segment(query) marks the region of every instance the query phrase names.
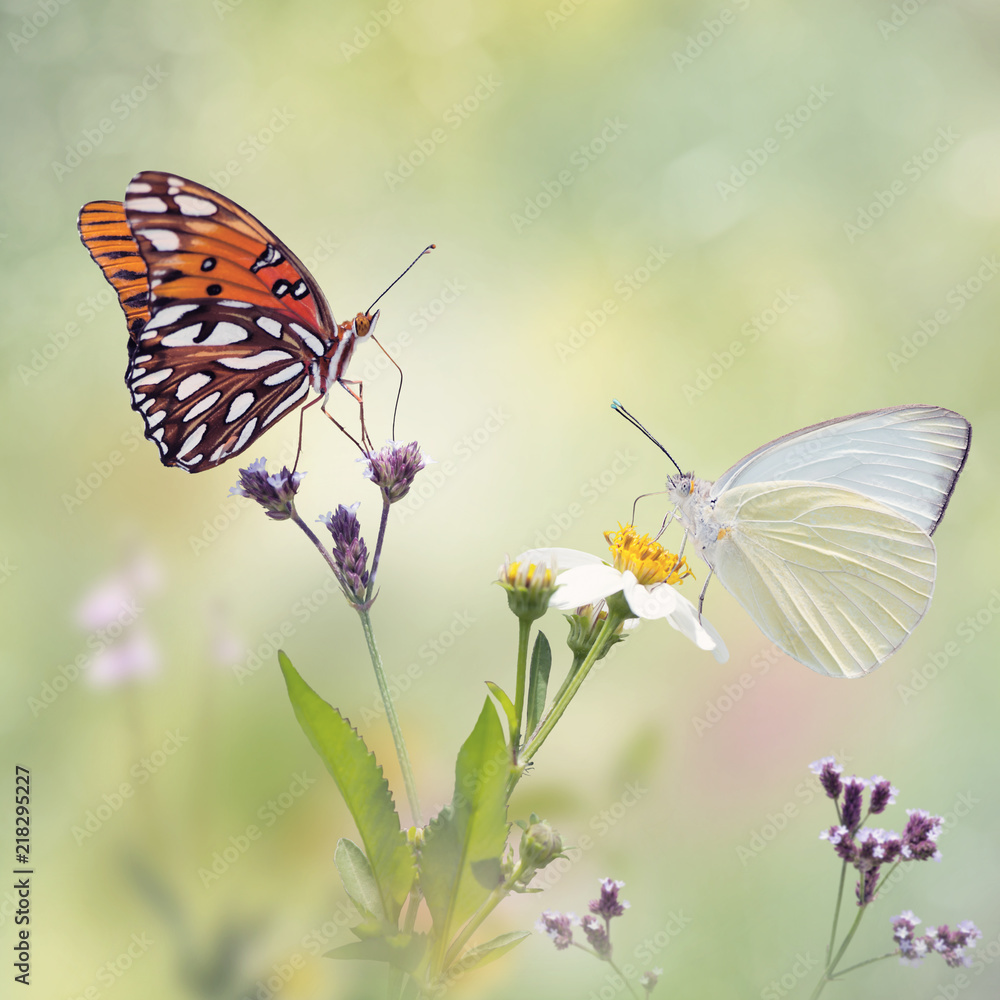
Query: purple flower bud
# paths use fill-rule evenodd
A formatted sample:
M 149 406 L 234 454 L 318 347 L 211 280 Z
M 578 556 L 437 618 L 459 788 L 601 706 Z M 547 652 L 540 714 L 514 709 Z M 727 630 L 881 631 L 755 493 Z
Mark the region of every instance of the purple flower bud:
M 592 914 L 587 914 L 582 917 L 579 922 L 587 938 L 588 942 L 598 955 L 602 957 L 610 956 L 612 950 L 607 929 L 607 925 Z
M 404 445 L 389 441 L 383 450 L 368 453 L 365 459 L 366 465 L 362 475 L 371 480 L 379 487 L 388 503 L 393 503 L 404 497 L 410 489 L 416 475 L 431 459 L 421 454 L 418 443 L 414 441 Z
M 898 790 L 887 780 L 879 776 L 875 776 L 871 780 L 872 791 L 870 797 L 870 805 L 869 810 L 871 814 L 876 815 L 882 813 L 887 806 L 895 803 Z
M 826 831 L 821 832 L 820 839 L 828 840 L 835 849 L 836 853 L 843 860 L 854 863 L 858 849 L 847 827 L 833 825 Z
M 335 513 L 330 513 L 319 519 L 330 530 L 333 540 L 333 558 L 345 593 L 351 603 L 364 602 L 369 576 L 367 568 L 367 551 L 365 543 L 360 534 L 360 524 L 356 515 L 357 503 L 349 507 L 340 505 Z
M 810 771 L 819 776 L 819 781 L 827 796 L 835 800 L 839 798 L 842 788 L 841 776 L 843 771 L 843 767 L 837 764 L 834 757 L 830 756 L 816 761 L 809 765 Z
M 842 823 L 851 831 L 855 830 L 861 822 L 864 789 L 867 787 L 867 781 L 856 777 L 852 777 L 843 782 L 844 792 L 844 798 L 842 808 Z
M 902 836 L 903 843 L 901 853 L 904 858 L 915 860 L 940 860 L 941 854 L 937 847 L 936 840 L 940 834 L 943 822 L 941 817 L 930 816 L 925 810 L 907 810 L 908 820 Z
M 262 457 L 246 468 L 239 470 L 240 483 L 230 489 L 230 495 L 240 495 L 255 501 L 263 507 L 268 517 L 276 520 L 289 519 L 294 512 L 293 499 L 299 486 L 303 473 L 291 472 L 285 467 L 273 475 L 266 473 L 266 459 Z
M 647 997 L 651 994 L 663 973 L 663 968 L 654 968 L 642 974 L 639 979 L 639 985 L 645 990 Z
M 603 917 L 608 920 L 614 917 L 621 916 L 630 905 L 626 900 L 619 901 L 619 892 L 626 883 L 609 878 L 604 878 L 601 882 L 601 894 L 599 899 L 591 900 L 589 904 L 590 912 Z
M 575 919 L 572 913 L 563 914 L 553 911 L 544 911 L 536 925 L 536 930 L 549 935 L 558 950 L 563 950 L 569 947 L 573 942 L 572 931 L 572 925 Z
M 856 895 L 859 907 L 865 905 L 871 902 L 875 896 L 875 889 L 878 882 L 879 874 L 879 869 L 877 866 L 863 872 L 856 888 Z

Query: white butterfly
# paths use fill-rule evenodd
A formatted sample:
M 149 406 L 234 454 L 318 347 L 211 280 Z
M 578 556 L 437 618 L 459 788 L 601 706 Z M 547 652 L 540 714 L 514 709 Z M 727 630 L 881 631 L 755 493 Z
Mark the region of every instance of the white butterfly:
M 929 405 L 910 405 L 860 413 L 808 427 L 774 440 L 739 461 L 714 483 L 680 472 L 667 480 L 667 491 L 681 523 L 701 557 L 769 639 L 789 655 L 817 672 L 836 677 L 861 677 L 878 667 L 904 642 L 928 610 L 936 571 L 936 552 L 931 536 L 939 523 L 967 457 L 971 436 L 969 421 L 953 411 Z

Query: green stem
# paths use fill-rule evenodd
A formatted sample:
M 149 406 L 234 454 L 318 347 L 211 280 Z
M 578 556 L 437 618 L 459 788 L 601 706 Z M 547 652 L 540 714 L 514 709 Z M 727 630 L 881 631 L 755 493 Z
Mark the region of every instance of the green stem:
M 366 603 L 371 600 L 385 535 L 390 505 L 388 498 L 383 495 L 383 506 L 375 551 L 373 557 L 365 598 Z
M 377 647 L 368 610 L 359 608 L 358 613 L 361 620 L 380 692 L 393 738 L 414 824 L 419 828 L 423 825 L 413 772 L 400 725 L 388 687 L 380 654 Z
M 633 987 L 622 971 L 610 957 L 602 956 L 596 951 L 575 941 L 572 942 L 575 947 L 596 958 L 609 964 L 621 979 L 631 994 L 637 1000 L 641 1000 Z
M 851 942 L 867 909 L 867 905 L 860 907 L 856 918 L 835 956 L 830 960 L 809 1000 L 817 1000 L 825 988 L 826 984 L 833 978 L 836 968 Z
M 841 970 L 837 975 L 838 979 L 855 970 L 874 963 L 890 958 L 899 956 L 899 951 L 897 950 L 864 961 L 851 966 L 846 969 Z
M 559 701 L 568 686 L 578 671 L 583 661 L 583 657 L 578 653 L 574 653 L 574 658 L 571 666 L 553 701 L 553 704 Z
M 511 730 L 511 759 L 513 764 L 517 764 L 523 716 L 528 647 L 532 620 L 521 616 L 519 620 L 519 630 L 515 703 L 515 715 L 516 723 Z
M 627 616 L 619 611 L 609 608 L 607 617 L 598 636 L 582 664 L 561 693 L 540 725 L 537 732 L 527 745 L 522 756 L 525 761 L 530 761 L 551 732 L 572 700 L 615 631 Z
M 835 939 L 841 908 L 846 877 L 847 861 L 843 861 L 841 871 L 830 939 L 826 953 L 826 959 L 828 963 L 832 955 L 835 943 Z
M 510 891 L 515 882 L 524 874 L 526 867 L 522 862 L 509 878 L 494 889 L 469 920 L 459 935 L 447 950 L 441 969 L 437 970 L 437 975 L 449 968 L 458 957 L 467 942 L 483 922 Z

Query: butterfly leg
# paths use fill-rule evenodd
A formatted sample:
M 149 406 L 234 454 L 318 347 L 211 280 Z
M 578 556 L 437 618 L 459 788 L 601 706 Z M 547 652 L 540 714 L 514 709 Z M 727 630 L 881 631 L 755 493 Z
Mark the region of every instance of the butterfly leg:
M 368 451 L 374 450 L 372 443 L 365 424 L 364 415 L 363 392 L 363 382 L 359 380 L 338 379 L 339 383 L 359 404 L 359 412 L 361 428 L 361 441 L 366 447 Z M 351 386 L 357 386 L 357 394 L 352 390 Z
M 714 573 L 714 569 L 710 567 L 708 575 L 699 597 L 698 608 L 698 620 L 701 621 L 703 605 L 708 585 Z
M 370 449 L 367 449 L 325 408 L 329 399 L 324 399 L 323 404 L 321 407 L 321 412 L 358 448 L 362 455 L 367 457 Z
M 322 396 L 317 396 L 301 407 L 299 412 L 300 416 L 299 425 L 298 443 L 293 470 L 293 474 L 296 470 L 301 453 L 303 438 L 305 411 L 322 400 Z
M 675 507 L 666 515 L 661 525 L 661 527 L 653 540 L 658 541 L 674 518 L 677 512 L 677 508 Z

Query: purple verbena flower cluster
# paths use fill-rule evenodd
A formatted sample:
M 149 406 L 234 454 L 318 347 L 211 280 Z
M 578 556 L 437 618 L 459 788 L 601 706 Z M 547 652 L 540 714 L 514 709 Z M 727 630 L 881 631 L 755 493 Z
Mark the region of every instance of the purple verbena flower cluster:
M 363 460 L 367 464 L 362 474 L 373 481 L 380 489 L 386 502 L 393 503 L 404 497 L 409 491 L 416 475 L 431 459 L 421 453 L 419 445 L 416 441 L 405 444 L 388 441 L 386 447 L 376 452 L 369 452 Z
M 943 820 L 922 810 L 908 810 L 908 820 L 902 835 L 881 829 L 860 826 L 868 816 L 881 814 L 894 800 L 899 791 L 880 775 L 869 780 L 854 777 L 842 778 L 842 768 L 831 756 L 812 763 L 809 769 L 816 775 L 828 797 L 834 800 L 840 822 L 820 833 L 820 838 L 830 842 L 838 856 L 858 870 L 859 880 L 856 890 L 858 905 L 862 907 L 873 900 L 882 866 L 900 861 L 940 860 L 941 856 L 936 844 Z M 867 788 L 869 792 L 867 813 L 864 808 L 864 794 Z
M 970 966 L 971 960 L 965 953 L 965 949 L 975 947 L 975 942 L 983 935 L 972 921 L 963 921 L 953 931 L 946 924 L 932 929 L 926 934 L 917 938 L 915 934 L 916 925 L 922 921 L 910 911 L 906 911 L 892 920 L 894 939 L 898 946 L 901 964 L 916 966 L 931 952 L 940 953 L 949 967 Z
M 270 476 L 266 470 L 266 459 L 262 457 L 246 468 L 239 470 L 239 483 L 230 489 L 230 494 L 244 496 L 260 504 L 269 518 L 280 520 L 291 518 L 294 512 L 293 501 L 304 473 L 291 472 L 285 467 Z
M 594 955 L 601 960 L 611 961 L 612 949 L 610 938 L 610 923 L 613 918 L 622 916 L 630 904 L 619 896 L 625 882 L 606 877 L 600 881 L 601 890 L 599 898 L 591 900 L 588 907 L 590 912 L 579 918 L 570 913 L 563 914 L 552 911 L 545 911 L 536 925 L 536 929 L 550 936 L 558 950 L 563 950 L 574 944 L 583 949 L 589 950 L 583 945 L 573 941 L 573 925 L 581 928 Z M 663 969 L 654 969 L 644 973 L 639 980 L 648 997 L 657 983 Z
M 340 582 L 349 601 L 355 604 L 364 604 L 369 578 L 367 564 L 368 552 L 364 541 L 360 533 L 360 524 L 356 514 L 357 504 L 349 506 L 339 505 L 337 510 L 319 519 L 330 530 L 333 541 L 332 551 Z

